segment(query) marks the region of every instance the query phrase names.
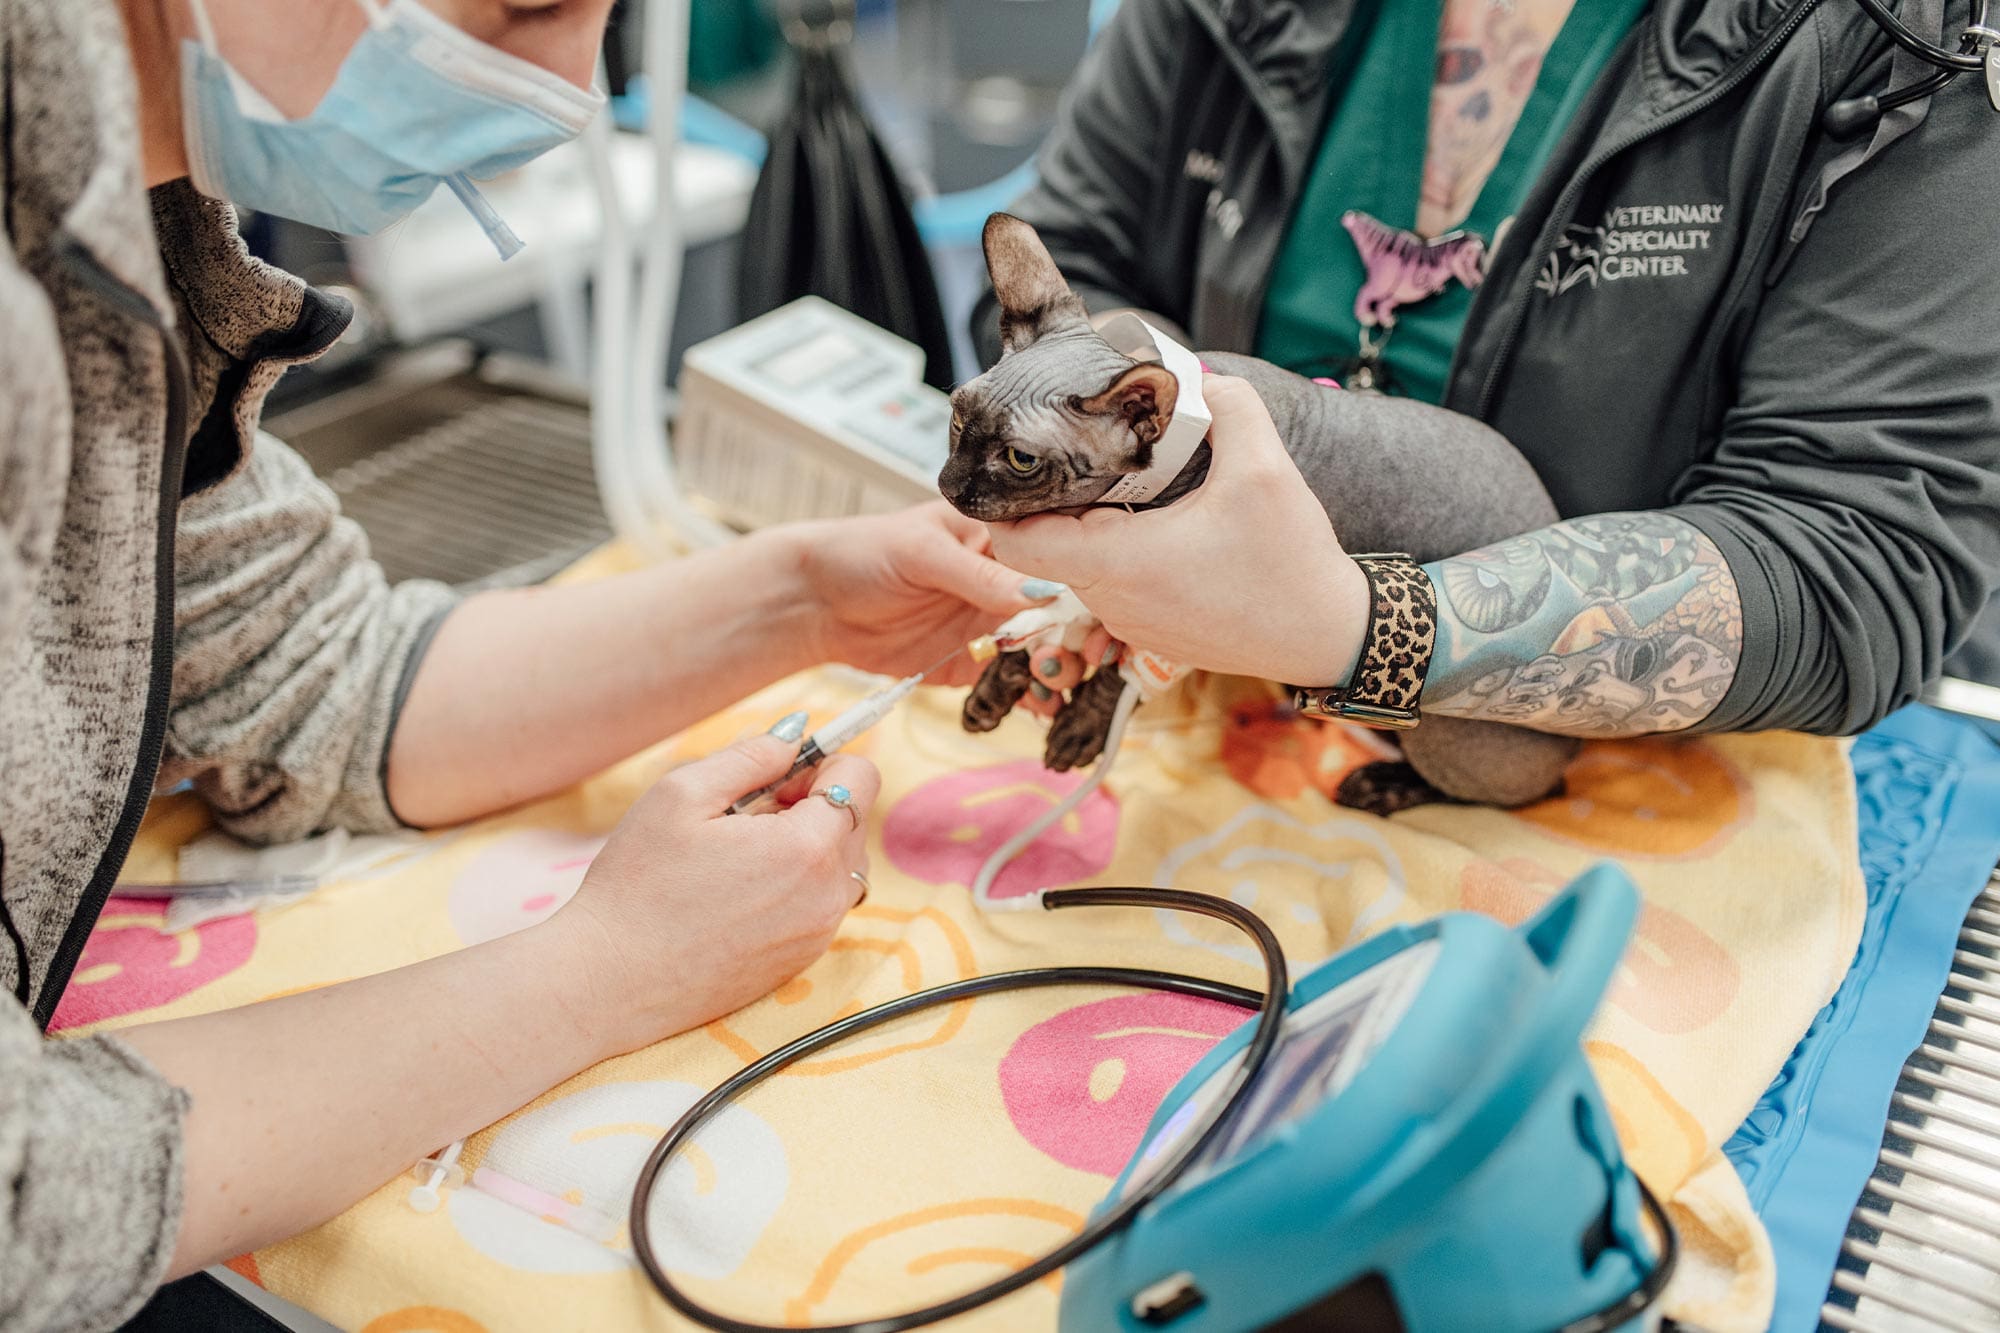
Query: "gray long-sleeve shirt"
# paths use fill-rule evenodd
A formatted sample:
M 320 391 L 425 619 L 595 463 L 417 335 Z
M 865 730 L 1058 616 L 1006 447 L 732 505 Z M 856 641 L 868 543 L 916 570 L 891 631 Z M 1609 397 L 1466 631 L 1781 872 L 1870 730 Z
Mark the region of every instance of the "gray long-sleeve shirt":
M 0 1162 L 0 1331 L 111 1328 L 131 1314 L 159 1281 L 172 1252 L 181 1208 L 181 1131 L 188 1098 L 112 1035 L 50 1041 L 42 1035 L 160 773 L 192 779 L 228 828 L 250 838 L 287 839 L 336 823 L 365 830 L 393 826 L 382 770 L 404 676 L 453 594 L 436 584 L 387 585 L 360 532 L 297 456 L 255 430 L 264 397 L 287 366 L 322 352 L 345 327 L 346 309 L 246 255 L 230 212 L 182 185 L 142 188 L 134 89 L 117 0 L 0 0 L 0 62 L 7 108 L 0 164 L 0 774 Z
M 1829 103 L 1911 83 L 1928 70 L 1892 48 L 1856 5 L 1805 0 L 1655 0 L 1596 83 L 1496 247 L 1460 340 L 1443 405 L 1493 424 L 1533 463 L 1564 516 L 1670 507 L 1708 534 L 1725 554 L 1742 595 L 1745 648 L 1732 688 L 1704 728 L 1856 732 L 1914 697 L 1956 651 L 1955 669 L 2000 671 L 2000 615 L 1989 610 L 2000 575 L 2000 293 L 2000 123 L 1975 76 L 1886 118 L 1878 135 L 1838 143 L 1819 124 Z M 1327 71 L 1356 6 L 1268 0 L 1127 0 L 1089 56 L 1040 161 L 1040 184 L 1016 205 L 1092 308 L 1138 305 L 1183 325 L 1201 349 L 1251 351 L 1274 258 L 1312 165 L 1332 86 Z M 990 294 L 974 316 L 984 355 L 998 357 L 997 323 Z M 1905 20 L 1938 32 L 1941 0 L 1907 0 Z

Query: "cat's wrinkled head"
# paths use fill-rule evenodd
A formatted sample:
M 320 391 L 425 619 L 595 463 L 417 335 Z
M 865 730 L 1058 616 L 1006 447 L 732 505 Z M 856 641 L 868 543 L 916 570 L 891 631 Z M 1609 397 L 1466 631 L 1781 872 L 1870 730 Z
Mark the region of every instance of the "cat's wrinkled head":
M 1172 373 L 1156 362 L 1134 360 L 1096 334 L 1080 299 L 1071 291 L 1031 225 L 1006 214 L 994 214 L 984 228 L 985 255 L 1000 308 L 1003 356 L 993 368 L 953 393 L 951 453 L 939 477 L 940 492 L 960 511 L 983 522 L 1093 504 L 1122 476 L 1150 466 L 1154 446 L 1171 420 L 1179 389 Z

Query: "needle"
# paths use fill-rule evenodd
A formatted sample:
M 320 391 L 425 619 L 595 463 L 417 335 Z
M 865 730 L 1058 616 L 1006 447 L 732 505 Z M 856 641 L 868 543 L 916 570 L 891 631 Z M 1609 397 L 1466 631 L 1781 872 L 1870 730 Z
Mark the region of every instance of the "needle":
M 968 645 L 960 645 L 917 675 L 925 678 L 949 664 L 968 649 Z

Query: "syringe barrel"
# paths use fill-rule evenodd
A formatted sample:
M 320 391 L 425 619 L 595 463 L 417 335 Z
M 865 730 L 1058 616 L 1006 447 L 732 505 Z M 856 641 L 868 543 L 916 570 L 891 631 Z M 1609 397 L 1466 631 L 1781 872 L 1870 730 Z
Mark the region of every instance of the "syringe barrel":
M 813 733 L 813 738 L 823 753 L 832 754 L 881 721 L 922 682 L 922 676 L 912 676 L 904 679 L 859 701 L 845 710 Z

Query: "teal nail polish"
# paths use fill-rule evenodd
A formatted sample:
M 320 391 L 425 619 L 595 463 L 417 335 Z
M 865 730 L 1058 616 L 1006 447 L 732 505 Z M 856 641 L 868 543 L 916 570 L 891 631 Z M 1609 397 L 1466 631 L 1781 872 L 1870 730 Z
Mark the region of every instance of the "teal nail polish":
M 1029 578 L 1020 587 L 1020 595 L 1030 600 L 1040 601 L 1055 597 L 1067 590 L 1064 584 L 1040 578 Z
M 768 734 L 786 743 L 796 742 L 804 736 L 810 713 L 802 710 L 788 714 L 782 718 L 769 729 Z
M 1053 693 L 1051 689 L 1038 680 L 1030 680 L 1030 692 L 1038 702 L 1046 702 L 1051 698 Z
M 1040 674 L 1046 677 L 1056 677 L 1061 674 L 1063 667 L 1062 661 L 1056 657 L 1049 657 L 1041 660 L 1038 670 Z
M 1109 666 L 1118 661 L 1122 650 L 1121 645 L 1114 643 L 1107 647 L 1100 661 L 1100 666 Z

